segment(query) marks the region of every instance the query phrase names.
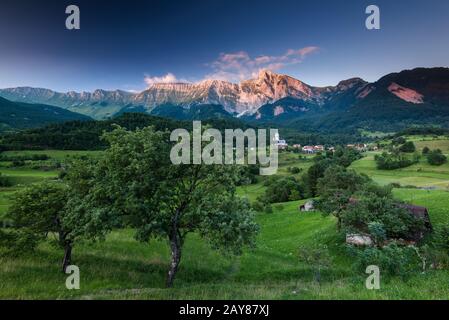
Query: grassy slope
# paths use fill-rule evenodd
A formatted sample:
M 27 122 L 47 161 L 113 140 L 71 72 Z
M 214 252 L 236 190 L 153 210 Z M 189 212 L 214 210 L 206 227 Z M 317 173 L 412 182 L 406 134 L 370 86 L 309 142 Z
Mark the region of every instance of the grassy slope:
M 424 157 L 421 158 L 420 162 L 411 166 L 405 168 L 394 170 L 378 170 L 374 161 L 375 152 L 369 152 L 365 157 L 355 162 L 350 167 L 361 173 L 365 173 L 372 178 L 379 184 L 399 183 L 403 186 L 431 187 L 444 188 L 449 188 L 449 163 L 439 166 L 433 166 L 429 165 Z
M 299 213 L 297 207 L 301 202 L 285 203 L 272 214 L 259 214 L 257 218 L 261 228 L 256 250 L 248 250 L 240 257 L 226 257 L 212 250 L 194 234 L 187 239 L 180 271 L 174 289 L 164 289 L 164 282 L 169 256 L 168 247 L 164 241 L 155 241 L 149 244 L 142 244 L 133 240 L 133 230 L 114 231 L 105 242 L 78 245 L 74 251 L 74 261 L 81 269 L 81 291 L 70 291 L 64 288 L 66 276 L 58 271 L 62 252 L 47 244 L 41 246 L 33 256 L 13 259 L 0 257 L 0 298 L 71 298 L 92 299 L 109 298 L 132 299 L 140 298 L 147 299 L 418 299 L 449 299 L 447 287 L 448 271 L 435 271 L 424 274 L 416 274 L 405 282 L 399 278 L 383 279 L 380 291 L 369 291 L 364 288 L 365 274 L 350 269 L 350 260 L 341 244 L 343 240 L 335 231 L 335 222 L 332 217 L 324 217 L 319 213 Z M 448 210 L 449 206 L 448 193 L 443 190 L 396 189 L 396 195 L 405 200 L 429 207 L 432 221 L 436 224 L 449 221 Z M 321 288 L 314 282 L 311 268 L 298 262 L 297 251 L 299 246 L 312 246 L 317 243 L 327 243 L 334 261 L 333 270 L 324 274 Z M 287 166 L 307 166 L 309 162 L 296 160 L 285 163 L 293 155 L 282 155 L 281 174 Z M 263 191 L 260 183 L 240 190 L 241 194 L 247 194 L 254 198 Z M 15 189 L 9 188 L 0 191 L 0 210 L 7 209 L 8 197 Z M 31 178 L 45 179 L 52 175 L 35 170 L 26 174 Z M 0 168 L 0 172 L 5 172 L 6 168 Z
M 434 299 L 448 299 L 447 284 L 448 271 L 431 272 L 424 275 L 418 274 L 404 282 L 400 279 L 384 279 L 381 290 L 375 292 L 364 289 L 364 274 L 354 272 L 349 266 L 349 261 L 342 248 L 336 245 L 339 241 L 333 218 L 323 218 L 319 213 L 299 214 L 297 210 L 298 203 L 288 203 L 281 212 L 269 215 L 261 215 L 257 218 L 261 226 L 261 233 L 258 239 L 258 247 L 253 251 L 246 251 L 242 257 L 225 257 L 212 250 L 196 236 L 191 236 L 187 241 L 181 266 L 175 288 L 170 290 L 163 288 L 166 268 L 168 264 L 168 248 L 165 242 L 154 242 L 149 245 L 134 242 L 132 230 L 126 230 L 115 232 L 109 236 L 106 242 L 90 245 L 85 244 L 77 247 L 74 252 L 74 262 L 81 268 L 81 291 L 69 291 L 65 289 L 65 275 L 60 273 L 58 266 L 62 253 L 48 245 L 42 246 L 33 257 L 0 260 L 0 298 L 78 298 L 87 299 L 110 298 L 133 299 L 137 298 L 152 299 L 375 299 L 406 299 L 411 298 Z M 328 243 L 335 261 L 333 270 L 324 274 L 321 288 L 312 281 L 312 272 L 309 267 L 298 262 L 297 251 L 299 245 L 311 246 L 315 243 Z

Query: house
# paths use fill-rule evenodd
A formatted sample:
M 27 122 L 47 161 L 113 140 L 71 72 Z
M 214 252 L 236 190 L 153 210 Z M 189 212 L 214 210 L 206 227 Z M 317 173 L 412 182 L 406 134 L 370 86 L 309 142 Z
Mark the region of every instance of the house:
M 355 145 L 355 149 L 361 152 L 363 152 L 367 150 L 368 146 L 368 145 L 363 143 L 359 143 Z
M 314 203 L 313 201 L 307 201 L 309 202 L 304 203 L 306 204 L 300 205 L 299 210 L 302 212 L 308 212 L 313 211 L 315 210 Z
M 355 149 L 361 152 L 367 151 L 368 147 L 368 145 L 363 143 L 358 143 L 356 144 L 347 144 L 347 146 L 346 147 L 351 149 Z
M 304 146 L 302 149 L 303 152 L 308 154 L 312 154 L 316 152 L 315 151 L 314 146 Z
M 288 145 L 285 140 L 277 140 L 276 143 L 275 143 L 278 148 L 278 149 L 283 150 L 287 149 Z
M 326 150 L 325 149 L 323 145 L 317 145 L 313 146 L 305 146 L 302 148 L 303 152 L 309 154 L 313 154 L 319 152 Z
M 418 219 L 422 220 L 424 224 L 425 230 L 424 232 L 419 232 L 410 236 L 410 239 L 406 239 L 409 240 L 420 241 L 425 235 L 433 230 L 433 227 L 431 223 L 429 213 L 427 208 L 419 206 L 408 204 L 400 204 L 399 207 L 406 209 L 411 215 Z
M 301 144 L 294 144 L 291 146 L 295 149 L 301 149 Z
M 371 246 L 373 245 L 373 241 L 371 237 L 369 235 L 361 234 L 347 234 L 346 237 L 346 243 L 349 244 L 357 246 Z

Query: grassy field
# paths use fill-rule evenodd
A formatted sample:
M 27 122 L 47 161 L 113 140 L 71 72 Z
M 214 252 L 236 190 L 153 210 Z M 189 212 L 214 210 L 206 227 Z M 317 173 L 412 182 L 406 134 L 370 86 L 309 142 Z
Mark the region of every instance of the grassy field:
M 449 162 L 440 166 L 433 166 L 429 165 L 424 157 L 421 158 L 419 163 L 413 165 L 405 168 L 394 170 L 377 170 L 374 158 L 376 152 L 368 152 L 365 157 L 353 163 L 350 167 L 360 173 L 364 173 L 371 177 L 375 181 L 380 184 L 398 183 L 402 186 L 429 187 L 433 187 L 441 189 L 449 189 Z
M 241 257 L 227 256 L 213 250 L 194 233 L 187 239 L 179 272 L 173 289 L 164 289 L 165 276 L 169 261 L 169 251 L 166 241 L 154 241 L 148 244 L 135 241 L 133 230 L 128 229 L 115 231 L 107 237 L 106 241 L 93 244 L 83 243 L 75 247 L 72 262 L 81 268 L 81 290 L 68 291 L 65 287 L 66 276 L 59 269 L 62 251 L 48 244 L 42 244 L 33 256 L 13 258 L 0 257 L 0 299 L 217 299 L 449 299 L 448 281 L 449 271 L 442 270 L 417 273 L 406 279 L 396 278 L 382 278 L 381 290 L 370 291 L 365 288 L 366 274 L 351 268 L 351 259 L 343 245 L 344 239 L 337 231 L 333 217 L 324 217 L 318 212 L 300 213 L 297 207 L 306 200 L 275 205 L 273 214 L 257 214 L 257 220 L 261 229 L 257 242 L 257 248 L 245 251 Z M 353 168 L 361 172 L 365 172 L 381 183 L 387 183 L 399 180 L 401 184 L 415 184 L 443 186 L 439 190 L 399 189 L 394 190 L 396 196 L 409 202 L 428 207 L 433 225 L 449 222 L 449 193 L 443 188 L 449 179 L 449 167 L 427 168 L 425 172 L 398 170 L 394 172 L 378 172 L 373 165 L 372 154 L 353 164 Z M 298 256 L 298 246 L 313 247 L 318 244 L 327 244 L 332 258 L 332 268 L 324 272 L 321 285 L 314 281 L 311 267 L 300 262 Z M 46 172 L 24 168 L 16 169 L 0 162 L 0 172 L 24 183 L 56 178 L 58 170 Z M 297 166 L 305 170 L 312 163 L 307 159 L 299 159 L 299 155 L 283 153 L 279 173 L 286 176 L 288 166 Z M 239 188 L 238 193 L 253 201 L 264 192 L 262 177 L 258 184 Z M 21 185 L 0 189 L 0 214 L 8 209 L 9 198 Z M 63 151 L 43 152 L 61 159 L 80 153 Z

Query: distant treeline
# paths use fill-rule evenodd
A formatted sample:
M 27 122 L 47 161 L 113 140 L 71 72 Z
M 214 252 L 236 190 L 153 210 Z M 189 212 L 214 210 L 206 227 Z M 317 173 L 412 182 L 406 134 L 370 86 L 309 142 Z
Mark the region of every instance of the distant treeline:
M 72 150 L 98 150 L 106 147 L 106 142 L 101 140 L 102 133 L 111 131 L 116 124 L 129 130 L 133 130 L 150 126 L 154 126 L 157 131 L 162 131 L 166 130 L 171 131 L 178 128 L 184 128 L 190 131 L 192 127 L 192 121 L 181 121 L 158 117 L 140 113 L 127 113 L 112 119 L 101 121 L 73 121 L 62 123 L 49 125 L 39 128 L 26 130 L 2 136 L 0 142 L 0 150 L 38 150 L 49 149 Z M 203 125 L 208 125 L 219 130 L 239 128 L 246 130 L 249 126 L 236 119 L 203 120 Z
M 185 121 L 153 116 L 141 113 L 125 113 L 115 118 L 101 121 L 73 121 L 57 124 L 53 124 L 38 128 L 25 130 L 13 133 L 3 135 L 0 139 L 0 151 L 5 150 L 43 150 L 48 149 L 71 150 L 100 150 L 106 147 L 106 142 L 101 140 L 101 135 L 105 132 L 111 131 L 116 124 L 129 130 L 133 130 L 149 126 L 154 126 L 156 130 L 161 131 L 166 130 L 171 131 L 178 128 L 184 128 L 190 131 L 192 128 L 192 121 Z M 280 128 L 277 126 L 263 125 L 264 128 L 279 128 L 280 130 L 281 138 L 286 139 L 289 144 L 298 143 L 304 145 L 312 144 L 335 145 L 360 142 L 367 139 L 359 135 L 341 134 L 324 134 L 305 132 L 290 128 Z M 239 128 L 243 130 L 250 128 L 256 128 L 256 124 L 249 124 L 238 119 L 228 118 L 224 119 L 218 119 L 202 120 L 204 126 L 209 126 L 224 131 L 224 129 L 235 129 Z
M 397 137 L 407 135 L 437 135 L 439 136 L 444 135 L 448 135 L 449 133 L 449 129 L 445 128 L 435 127 L 411 127 L 396 133 L 394 136 Z

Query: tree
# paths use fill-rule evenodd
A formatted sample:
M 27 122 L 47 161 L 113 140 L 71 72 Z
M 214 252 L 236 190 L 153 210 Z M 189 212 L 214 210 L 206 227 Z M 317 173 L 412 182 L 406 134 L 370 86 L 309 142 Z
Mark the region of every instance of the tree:
M 46 241 L 50 235 L 54 235 L 54 240 L 58 246 L 64 250 L 62 262 L 62 272 L 71 264 L 73 247 L 80 240 L 84 238 L 89 240 L 102 239 L 107 232 L 111 230 L 114 220 L 110 211 L 106 210 L 92 210 L 94 202 L 97 208 L 101 198 L 97 193 L 91 192 L 93 163 L 81 160 L 71 166 L 66 178 L 65 183 L 61 182 L 35 184 L 27 187 L 15 193 L 12 203 L 7 214 L 7 219 L 11 220 L 12 230 L 2 235 L 2 244 L 10 247 L 9 253 L 18 254 L 34 250 L 39 242 Z M 102 198 L 107 202 L 111 199 Z
M 428 154 L 430 150 L 429 147 L 425 146 L 422 151 L 423 156 L 424 155 L 427 155 Z
M 309 247 L 299 247 L 299 260 L 312 267 L 314 271 L 314 277 L 315 281 L 321 284 L 321 271 L 330 268 L 332 264 L 332 259 L 329 253 L 327 246 L 323 245 L 317 245 L 311 248 Z
M 342 214 L 342 226 L 349 232 L 363 233 L 370 234 L 374 240 L 381 241 L 388 239 L 411 239 L 415 235 L 425 231 L 424 221 L 412 215 L 398 200 L 394 199 L 391 191 L 391 187 L 383 187 L 372 184 L 368 184 L 353 196 L 356 200 L 349 204 Z
M 428 153 L 427 158 L 429 164 L 438 166 L 443 164 L 447 162 L 447 158 L 442 152 L 440 149 L 436 149 L 438 150 L 433 150 Z
M 403 145 L 399 147 L 399 150 L 402 152 L 408 153 L 412 153 L 416 151 L 416 148 L 413 142 L 411 141 L 409 141 L 403 144 Z
M 334 215 L 337 219 L 337 225 L 339 230 L 341 227 L 341 214 L 347 207 L 350 200 L 351 196 L 365 184 L 371 180 L 367 176 L 358 174 L 354 171 L 346 169 L 342 167 L 333 165 L 326 170 L 323 177 L 318 179 L 317 188 L 320 198 L 317 202 L 317 206 L 323 213 Z
M 401 145 L 406 143 L 406 139 L 404 137 L 400 136 L 396 137 L 392 139 L 392 144 L 395 145 Z
M 282 202 L 293 201 L 301 199 L 304 197 L 304 188 L 301 183 L 297 181 L 294 177 L 290 176 L 291 177 L 280 178 L 282 179 L 275 179 L 269 183 L 262 201 L 268 203 L 277 203 Z
M 407 167 L 412 165 L 418 162 L 420 158 L 416 155 L 413 155 L 411 159 L 400 152 L 399 150 L 395 149 L 390 153 L 384 152 L 380 155 L 375 155 L 375 159 L 377 167 L 377 169 L 388 170 L 392 170 Z
M 8 187 L 12 185 L 12 184 L 9 178 L 4 175 L 3 176 L 0 172 L 0 187 Z
M 66 187 L 61 184 L 56 184 L 45 183 L 30 186 L 16 193 L 13 200 L 7 216 L 13 224 L 14 230 L 10 237 L 15 242 L 16 250 L 20 251 L 33 250 L 40 241 L 46 240 L 49 233 L 57 234 L 56 240 L 60 247 L 64 249 L 64 256 L 62 264 L 62 270 L 64 271 L 71 261 L 71 255 L 73 243 L 73 239 L 69 236 L 70 232 L 65 226 L 64 219 L 66 212 L 65 206 L 67 201 L 68 195 Z M 17 243 L 22 243 L 22 246 L 18 246 Z
M 103 136 L 110 146 L 100 160 L 95 175 L 93 193 L 110 197 L 111 201 L 95 202 L 104 210 L 120 213 L 122 221 L 136 229 L 136 237 L 139 241 L 147 242 L 155 238 L 164 238 L 168 240 L 171 253 L 171 260 L 166 282 L 167 288 L 172 286 L 180 264 L 185 238 L 190 233 L 195 232 L 208 241 L 214 249 L 220 248 L 232 253 L 239 254 L 244 246 L 253 246 L 258 227 L 254 220 L 254 216 L 247 201 L 237 197 L 235 191 L 235 182 L 238 178 L 238 171 L 235 166 L 211 165 L 198 164 L 192 165 L 173 165 L 170 160 L 171 145 L 168 133 L 155 131 L 151 126 L 131 132 L 119 127 Z

